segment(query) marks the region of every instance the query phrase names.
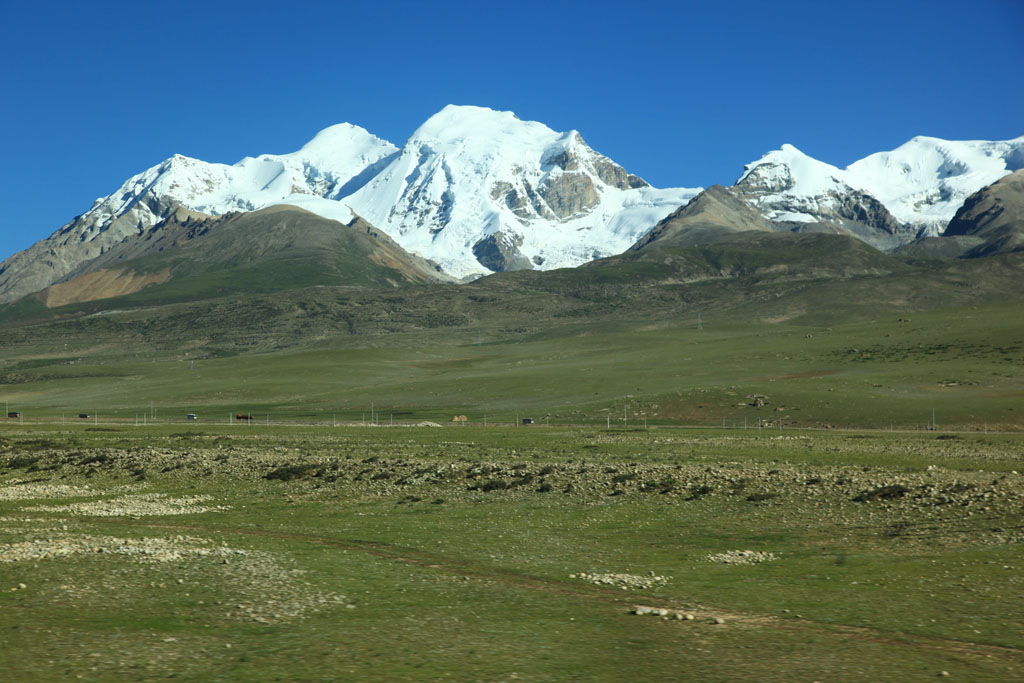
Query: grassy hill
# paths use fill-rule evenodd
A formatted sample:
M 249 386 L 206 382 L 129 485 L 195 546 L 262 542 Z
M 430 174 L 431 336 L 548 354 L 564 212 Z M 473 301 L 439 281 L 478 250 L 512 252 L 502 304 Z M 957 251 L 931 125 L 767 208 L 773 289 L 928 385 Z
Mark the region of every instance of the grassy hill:
M 53 417 L 85 411 L 129 421 L 155 403 L 176 420 L 191 411 L 219 421 L 238 409 L 295 420 L 362 419 L 371 411 L 403 420 L 448 419 L 455 413 L 510 422 L 523 415 L 564 422 L 637 421 L 754 427 L 759 421 L 796 426 L 844 425 L 915 428 L 928 421 L 934 408 L 941 423 L 966 428 L 1018 428 L 1024 354 L 1024 306 L 1017 290 L 1024 258 L 1019 255 L 913 267 L 844 237 L 768 235 L 763 249 L 741 242 L 683 249 L 643 250 L 568 271 L 503 273 L 466 285 L 421 285 L 388 290 L 324 286 L 156 305 L 135 295 L 106 302 L 107 310 L 91 313 L 50 310 L 46 321 L 9 318 L 0 330 L 0 379 L 6 400 L 33 415 Z
M 2 309 L 6 312 L 39 311 L 41 306 L 63 308 L 63 303 L 82 304 L 66 311 L 96 312 L 112 305 L 119 307 L 202 300 L 234 294 L 261 294 L 323 285 L 383 288 L 447 281 L 431 264 L 404 251 L 386 235 L 358 217 L 349 226 L 292 206 L 276 206 L 253 212 L 230 214 L 217 219 L 181 209 L 151 230 L 121 244 L 73 272 L 64 281 L 27 298 L 30 303 L 16 302 Z

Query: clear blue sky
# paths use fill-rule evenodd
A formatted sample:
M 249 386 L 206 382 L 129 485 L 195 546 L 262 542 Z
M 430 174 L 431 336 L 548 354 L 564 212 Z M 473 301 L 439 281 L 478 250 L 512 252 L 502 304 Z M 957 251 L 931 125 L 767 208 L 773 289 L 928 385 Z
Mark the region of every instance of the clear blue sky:
M 843 166 L 870 153 L 890 149 L 919 134 L 954 139 L 1008 139 L 1024 133 L 1024 3 L 1020 0 L 836 1 L 616 2 L 343 2 L 220 1 L 132 2 L 0 2 L 0 130 L 4 160 L 0 168 L 0 260 L 48 235 L 134 174 L 176 153 L 231 164 L 246 155 L 295 151 L 321 128 L 347 120 L 399 145 L 421 122 L 450 102 L 510 110 L 559 130 L 578 129 L 591 146 L 660 187 L 732 184 L 746 163 L 787 142 L 824 161 Z

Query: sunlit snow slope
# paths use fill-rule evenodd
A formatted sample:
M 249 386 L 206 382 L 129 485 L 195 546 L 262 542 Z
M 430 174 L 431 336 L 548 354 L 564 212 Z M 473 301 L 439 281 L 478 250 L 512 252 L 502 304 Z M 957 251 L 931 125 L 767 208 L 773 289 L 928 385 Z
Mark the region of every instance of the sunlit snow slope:
M 770 220 L 797 223 L 814 223 L 843 215 L 843 204 L 852 194 L 861 193 L 879 201 L 910 237 L 940 234 L 967 196 L 1024 166 L 1024 141 L 1023 137 L 1005 141 L 948 141 L 930 137 L 916 137 L 895 150 L 873 154 L 842 169 L 811 158 L 788 144 L 747 166 L 736 186 Z
M 91 209 L 43 241 L 0 264 L 0 301 L 10 300 L 52 284 L 126 238 L 150 229 L 177 206 L 212 215 L 254 210 L 273 204 L 294 204 L 330 219 L 349 222 L 353 210 L 392 236 L 405 249 L 439 262 L 452 276 L 465 277 L 501 270 L 570 266 L 622 251 L 698 190 L 683 189 L 656 190 L 587 146 L 576 132 L 558 133 L 539 123 L 520 121 L 514 114 L 477 107 L 449 106 L 422 125 L 401 150 L 358 127 L 343 123 L 326 129 L 296 153 L 243 159 L 235 165 L 214 164 L 177 155 L 127 180 L 115 193 L 97 200 Z
M 347 194 L 374 171 L 374 165 L 397 151 L 393 145 L 347 123 L 326 128 L 296 153 L 245 158 L 234 165 L 210 163 L 177 155 L 127 180 L 114 194 L 96 200 L 91 208 L 46 239 L 0 263 L 0 301 L 9 301 L 52 284 L 82 264 L 98 256 L 126 238 L 141 233 L 158 223 L 179 205 L 214 216 L 234 211 L 249 211 L 283 201 L 297 204 L 333 219 L 350 221 L 351 213 L 334 199 Z M 306 205 L 318 202 L 322 210 Z
M 405 248 L 438 262 L 448 273 L 461 277 L 498 270 L 575 266 L 598 257 L 621 253 L 665 216 L 696 194 L 700 189 L 656 189 L 587 146 L 576 131 L 557 133 L 541 123 L 519 120 L 514 114 L 477 107 L 449 106 L 425 122 L 375 178 L 346 200 L 356 212 L 387 232 Z

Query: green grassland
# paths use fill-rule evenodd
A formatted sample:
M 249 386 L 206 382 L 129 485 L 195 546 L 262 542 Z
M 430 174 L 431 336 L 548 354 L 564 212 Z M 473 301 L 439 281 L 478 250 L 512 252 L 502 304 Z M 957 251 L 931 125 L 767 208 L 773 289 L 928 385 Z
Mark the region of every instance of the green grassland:
M 3 398 L 27 419 L 57 420 L 84 412 L 105 421 L 134 421 L 156 408 L 157 419 L 183 421 L 186 413 L 198 413 L 202 421 L 227 422 L 231 413 L 246 412 L 275 421 L 391 421 L 449 420 L 454 414 L 466 414 L 473 423 L 515 421 L 517 415 L 558 424 L 624 424 L 675 424 L 756 428 L 759 422 L 792 427 L 848 427 L 913 430 L 929 423 L 934 409 L 937 423 L 948 429 L 994 431 L 1020 428 L 1024 400 L 1024 305 L 1010 302 L 916 313 L 907 319 L 884 310 L 875 318 L 824 326 L 805 322 L 744 320 L 741 316 L 702 313 L 703 330 L 689 312 L 680 319 L 578 320 L 518 331 L 486 325 L 432 328 L 375 335 L 333 335 L 295 347 L 247 353 L 183 347 L 161 348 L 144 340 L 117 342 L 117 333 L 100 330 L 110 317 L 91 318 L 87 345 L 65 347 L 64 336 L 40 343 L 38 336 L 4 350 Z
M 992 431 L 1020 429 L 1024 394 L 1024 308 L 1019 291 L 1024 255 L 911 266 L 848 238 L 771 234 L 752 245 L 741 241 L 689 248 L 644 249 L 572 269 L 502 273 L 466 285 L 342 286 L 261 275 L 271 289 L 211 295 L 210 277 L 235 282 L 217 268 L 130 295 L 42 311 L 20 302 L 0 309 L 0 397 L 29 420 L 57 420 L 82 413 L 120 422 L 154 418 L 183 421 L 189 412 L 208 422 L 227 422 L 231 413 L 247 412 L 272 421 L 335 422 L 449 420 L 453 414 L 508 424 L 524 416 L 557 424 L 755 426 L 920 429 L 933 418 L 946 429 Z M 278 268 L 289 261 L 253 259 L 230 267 Z M 323 267 L 351 272 L 349 261 L 324 257 Z
M 1022 420 L 1024 400 L 1024 305 L 1019 292 L 1024 255 L 950 263 L 907 264 L 844 239 L 782 237 L 752 250 L 742 243 L 634 252 L 568 271 L 502 273 L 467 285 L 340 286 L 350 274 L 329 259 L 316 267 L 339 276 L 312 287 L 300 272 L 246 292 L 215 268 L 125 297 L 50 309 L 26 299 L 0 309 L 0 401 L 21 416 L 0 422 L 0 677 L 15 680 L 536 680 L 924 680 L 940 676 L 999 681 L 1024 678 Z M 273 281 L 281 261 L 228 264 Z M 355 271 L 356 282 L 391 275 Z
M 564 427 L 415 428 L 189 425 L 9 425 L 0 427 L 0 656 L 11 680 L 511 680 L 932 680 L 944 673 L 957 680 L 1019 680 L 1024 674 L 1021 556 L 1024 442 L 1014 434 L 976 435 Z M 708 557 L 739 550 L 771 553 L 770 561 L 725 565 Z M 638 606 L 665 610 L 664 616 L 634 614 Z M 582 575 L 627 575 L 598 584 Z

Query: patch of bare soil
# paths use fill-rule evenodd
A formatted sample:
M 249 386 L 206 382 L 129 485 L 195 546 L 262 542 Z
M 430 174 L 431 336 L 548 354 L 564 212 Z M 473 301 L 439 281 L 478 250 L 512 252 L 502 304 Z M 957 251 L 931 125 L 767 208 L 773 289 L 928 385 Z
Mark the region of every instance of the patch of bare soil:
M 138 274 L 133 271 L 127 271 L 123 268 L 103 269 L 82 275 L 67 282 L 56 284 L 43 290 L 44 303 L 49 309 L 70 304 L 132 294 L 152 284 L 161 284 L 170 279 L 171 273 L 167 268 L 155 273 Z

